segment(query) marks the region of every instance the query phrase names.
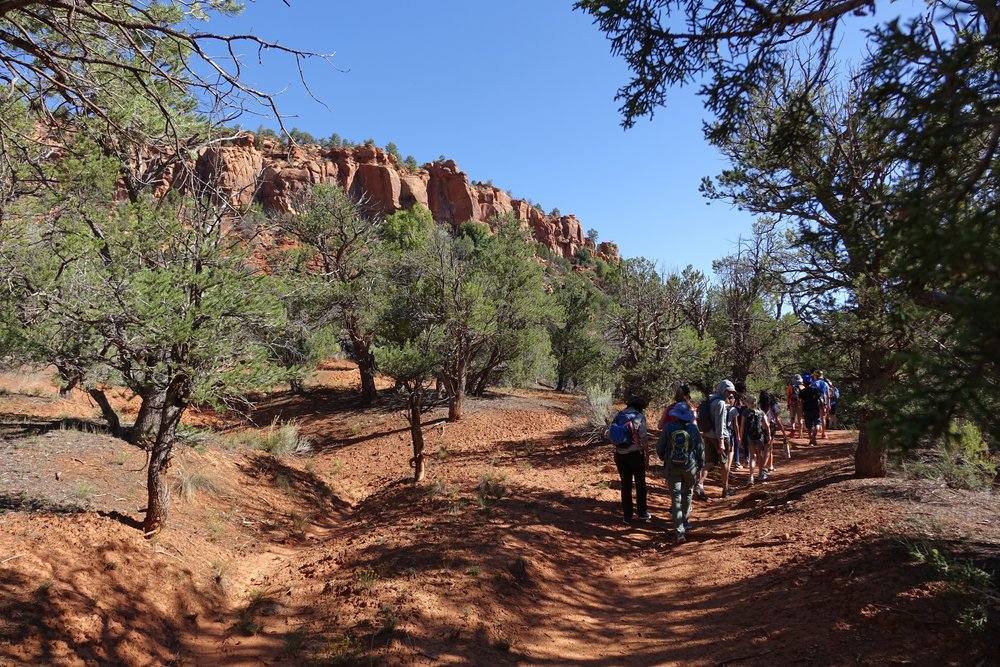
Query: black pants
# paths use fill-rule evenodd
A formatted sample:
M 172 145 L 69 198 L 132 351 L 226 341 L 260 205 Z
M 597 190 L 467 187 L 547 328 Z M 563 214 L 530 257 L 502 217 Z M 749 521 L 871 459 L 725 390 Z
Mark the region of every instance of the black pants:
M 626 454 L 620 454 L 616 452 L 614 458 L 621 482 L 621 499 L 623 515 L 626 520 L 632 519 L 633 515 L 632 490 L 634 480 L 636 492 L 636 509 L 638 516 L 647 512 L 647 493 L 645 475 L 645 456 L 640 450 Z

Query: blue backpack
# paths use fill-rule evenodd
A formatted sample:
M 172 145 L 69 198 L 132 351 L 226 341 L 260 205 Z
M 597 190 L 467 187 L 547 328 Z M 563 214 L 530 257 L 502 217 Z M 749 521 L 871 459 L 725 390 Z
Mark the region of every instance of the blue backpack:
M 639 425 L 633 421 L 641 414 L 633 409 L 626 409 L 618 413 L 613 420 L 609 427 L 609 435 L 611 442 L 617 446 L 629 446 L 634 444 L 638 444 L 639 436 Z
M 687 422 L 675 421 L 667 424 L 667 446 L 669 453 L 667 458 L 673 465 L 687 467 L 690 463 L 692 451 L 691 448 L 691 438 L 687 428 Z

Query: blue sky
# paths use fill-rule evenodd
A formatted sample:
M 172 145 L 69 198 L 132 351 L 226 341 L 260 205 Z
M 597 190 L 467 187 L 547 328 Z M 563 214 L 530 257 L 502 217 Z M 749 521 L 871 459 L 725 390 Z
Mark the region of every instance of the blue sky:
M 628 131 L 622 130 L 614 93 L 629 77 L 625 64 L 611 56 L 608 42 L 585 14 L 572 10 L 572 2 L 557 0 L 510 0 L 489 3 L 478 0 L 367 0 L 359 3 L 330 0 L 291 0 L 290 8 L 278 0 L 257 0 L 238 19 L 213 18 L 212 29 L 228 33 L 245 31 L 304 50 L 335 53 L 330 64 L 307 62 L 305 76 L 320 105 L 303 90 L 294 63 L 273 54 L 264 54 L 265 67 L 249 69 L 247 79 L 269 92 L 275 92 L 287 125 L 324 138 L 334 133 L 357 142 L 372 137 L 380 146 L 394 141 L 403 156 L 411 154 L 421 163 L 446 155 L 473 179 L 487 181 L 518 196 L 578 217 L 585 229 L 597 228 L 601 239 L 619 243 L 623 257 L 645 256 L 670 269 L 691 265 L 710 273 L 712 260 L 730 253 L 738 236 L 749 233 L 752 218 L 721 203 L 707 204 L 697 190 L 702 177 L 716 175 L 726 166 L 722 157 L 703 140 L 701 127 L 705 114 L 693 88 L 677 90 L 670 105 Z M 244 126 L 254 130 L 262 119 L 249 118 Z

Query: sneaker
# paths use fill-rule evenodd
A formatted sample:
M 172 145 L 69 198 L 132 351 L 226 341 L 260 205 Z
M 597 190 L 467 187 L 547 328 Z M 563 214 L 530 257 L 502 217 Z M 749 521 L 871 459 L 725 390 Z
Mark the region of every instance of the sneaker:
M 674 545 L 678 545 L 682 544 L 686 542 L 686 540 L 685 536 L 680 534 L 676 534 L 674 538 Z
M 651 519 L 652 515 L 647 511 L 643 513 L 638 515 L 637 518 L 640 521 L 646 521 Z
M 627 518 L 623 518 L 621 522 L 623 525 L 631 527 L 631 520 Z
M 748 480 L 747 487 L 751 487 L 754 486 L 755 482 L 755 481 L 753 477 L 752 477 Z
M 736 490 L 729 488 L 727 488 L 722 491 L 721 498 L 724 498 L 732 496 L 736 494 Z
M 692 531 L 693 527 L 691 523 L 686 521 L 683 525 L 685 532 L 686 533 Z
M 702 487 L 697 487 L 694 491 L 693 497 L 698 500 L 704 501 L 708 499 L 707 495 Z
M 760 474 L 759 478 L 761 482 L 766 481 L 768 478 L 768 474 L 765 470 Z
M 775 471 L 774 465 L 765 469 L 765 472 L 772 473 Z
M 743 470 L 744 466 L 740 463 L 737 463 L 735 467 L 738 470 Z

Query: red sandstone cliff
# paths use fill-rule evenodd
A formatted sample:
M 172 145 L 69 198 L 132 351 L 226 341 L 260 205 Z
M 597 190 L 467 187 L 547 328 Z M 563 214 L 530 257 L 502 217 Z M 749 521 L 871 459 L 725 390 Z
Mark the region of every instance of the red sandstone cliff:
M 525 201 L 511 198 L 506 192 L 489 185 L 470 183 L 467 175 L 451 160 L 426 164 L 423 168 L 412 170 L 398 164 L 395 156 L 373 146 L 328 149 L 317 146 L 293 146 L 289 148 L 272 140 L 258 141 L 249 133 L 229 143 L 208 148 L 198 158 L 196 172 L 203 181 L 215 184 L 220 196 L 235 208 L 242 209 L 257 200 L 269 211 L 294 212 L 310 188 L 318 183 L 336 183 L 355 196 L 368 196 L 370 206 L 386 214 L 420 203 L 429 209 L 436 221 L 457 225 L 468 220 L 485 222 L 494 216 L 511 213 L 532 231 L 533 237 L 559 256 L 570 259 L 584 246 L 607 260 L 618 261 L 618 248 L 614 243 L 602 242 L 597 247 L 585 236 L 580 222 L 573 215 L 559 216 L 546 215 Z

